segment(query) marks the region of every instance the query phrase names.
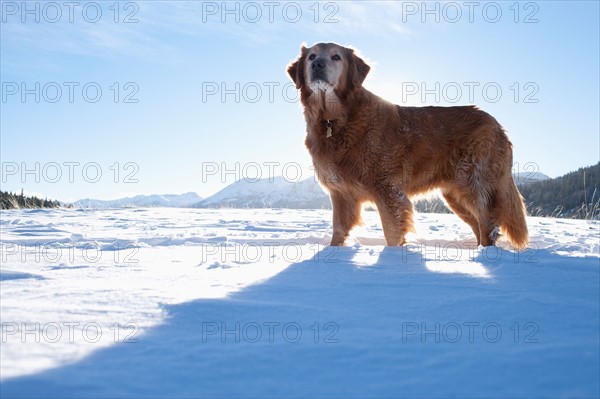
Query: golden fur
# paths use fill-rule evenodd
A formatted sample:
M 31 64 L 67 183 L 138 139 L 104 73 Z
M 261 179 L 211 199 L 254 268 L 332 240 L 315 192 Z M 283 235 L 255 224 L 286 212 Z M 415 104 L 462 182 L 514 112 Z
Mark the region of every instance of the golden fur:
M 319 43 L 309 48 L 302 46 L 299 58 L 288 67 L 288 73 L 300 91 L 307 127 L 306 145 L 312 157 L 319 181 L 329 191 L 333 208 L 333 233 L 331 245 L 343 245 L 352 227 L 359 223 L 362 205 L 366 200 L 375 203 L 380 214 L 386 241 L 389 246 L 404 245 L 406 232 L 413 231 L 413 208 L 410 197 L 436 189 L 440 190 L 449 207 L 472 228 L 479 244 L 485 246 L 494 245 L 500 231 L 504 233 L 515 248 L 525 248 L 528 242 L 524 203 L 511 175 L 512 159 L 512 145 L 500 124 L 490 115 L 473 106 L 443 107 L 405 107 L 391 104 L 361 86 L 371 68 L 350 49 L 333 43 Z

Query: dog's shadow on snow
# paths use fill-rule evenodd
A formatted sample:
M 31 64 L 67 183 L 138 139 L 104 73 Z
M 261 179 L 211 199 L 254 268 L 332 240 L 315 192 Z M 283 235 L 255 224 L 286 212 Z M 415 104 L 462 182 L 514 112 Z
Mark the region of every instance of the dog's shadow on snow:
M 204 299 L 166 307 L 168 316 L 162 324 L 140 335 L 137 343 L 120 343 L 94 353 L 75 363 L 29 376 L 3 381 L 1 388 L 2 397 L 167 397 L 367 396 L 431 395 L 431 386 L 424 384 L 423 372 L 430 366 L 429 380 L 450 381 L 455 378 L 452 365 L 467 361 L 469 381 L 464 381 L 465 393 L 473 392 L 474 384 L 489 389 L 488 373 L 531 372 L 531 365 L 489 364 L 489 358 L 502 357 L 505 341 L 495 345 L 459 342 L 424 345 L 415 337 L 414 327 L 431 329 L 437 323 L 492 320 L 507 327 L 513 320 L 506 310 L 514 306 L 525 320 L 543 311 L 538 302 L 529 300 L 540 292 L 528 278 L 540 267 L 518 267 L 509 257 L 488 266 L 493 278 L 429 270 L 426 257 L 411 250 L 391 248 L 371 252 L 362 248 L 326 248 L 307 261 L 294 264 L 265 282 L 252 286 L 223 299 Z M 577 293 L 588 296 L 593 288 L 577 286 Z M 558 260 L 557 255 L 543 253 L 546 260 Z M 475 259 L 485 267 L 487 259 Z M 438 396 L 446 394 L 442 383 Z M 481 355 L 481 363 L 472 362 Z M 554 276 L 558 282 L 565 277 Z

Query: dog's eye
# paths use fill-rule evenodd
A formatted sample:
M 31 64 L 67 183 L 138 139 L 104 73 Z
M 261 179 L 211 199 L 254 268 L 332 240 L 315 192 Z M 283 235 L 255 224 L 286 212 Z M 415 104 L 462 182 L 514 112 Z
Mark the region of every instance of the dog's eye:
M 317 57 L 316 56 L 315 54 L 311 54 L 308 58 L 309 60 L 313 60 Z
M 336 54 L 337 55 L 334 55 L 330 58 L 333 60 L 337 61 L 341 60 L 341 57 L 340 56 Z

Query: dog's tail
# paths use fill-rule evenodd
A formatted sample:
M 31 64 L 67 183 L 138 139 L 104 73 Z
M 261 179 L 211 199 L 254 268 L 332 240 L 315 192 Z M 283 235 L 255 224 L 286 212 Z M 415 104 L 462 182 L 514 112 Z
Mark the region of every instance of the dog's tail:
M 526 248 L 529 241 L 529 237 L 526 222 L 526 209 L 524 201 L 511 175 L 509 176 L 504 190 L 505 196 L 503 199 L 503 212 L 499 215 L 500 219 L 500 224 L 502 232 L 506 235 L 511 243 L 515 248 L 520 250 Z

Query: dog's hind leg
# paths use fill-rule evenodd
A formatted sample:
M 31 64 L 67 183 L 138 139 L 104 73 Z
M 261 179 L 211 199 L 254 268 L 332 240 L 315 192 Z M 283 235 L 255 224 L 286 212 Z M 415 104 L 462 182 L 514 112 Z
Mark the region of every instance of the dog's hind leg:
M 473 228 L 474 233 L 478 230 L 478 244 L 484 246 L 493 246 L 499 236 L 499 226 L 496 214 L 497 194 L 497 188 L 496 188 L 499 172 L 499 166 L 489 161 L 492 157 L 483 157 L 487 148 L 483 148 L 480 152 L 478 159 L 475 159 L 471 165 L 470 172 L 468 176 L 467 184 L 460 187 L 461 201 L 468 208 L 477 221 L 477 229 Z
M 480 237 L 480 233 L 479 224 L 477 219 L 467 207 L 463 205 L 464 198 L 463 200 L 456 194 L 449 191 L 445 191 L 442 193 L 447 204 L 451 210 L 465 222 L 470 226 L 477 240 L 478 246 L 481 242 Z
M 495 245 L 496 241 L 499 237 L 499 224 L 497 220 L 495 205 L 497 198 L 493 194 L 486 204 L 478 209 L 477 216 L 479 231 L 479 244 L 483 246 L 491 246 Z
M 333 210 L 333 234 L 330 246 L 339 246 L 343 245 L 351 229 L 356 225 L 361 223 L 361 202 L 349 194 L 331 191 L 331 198 Z

